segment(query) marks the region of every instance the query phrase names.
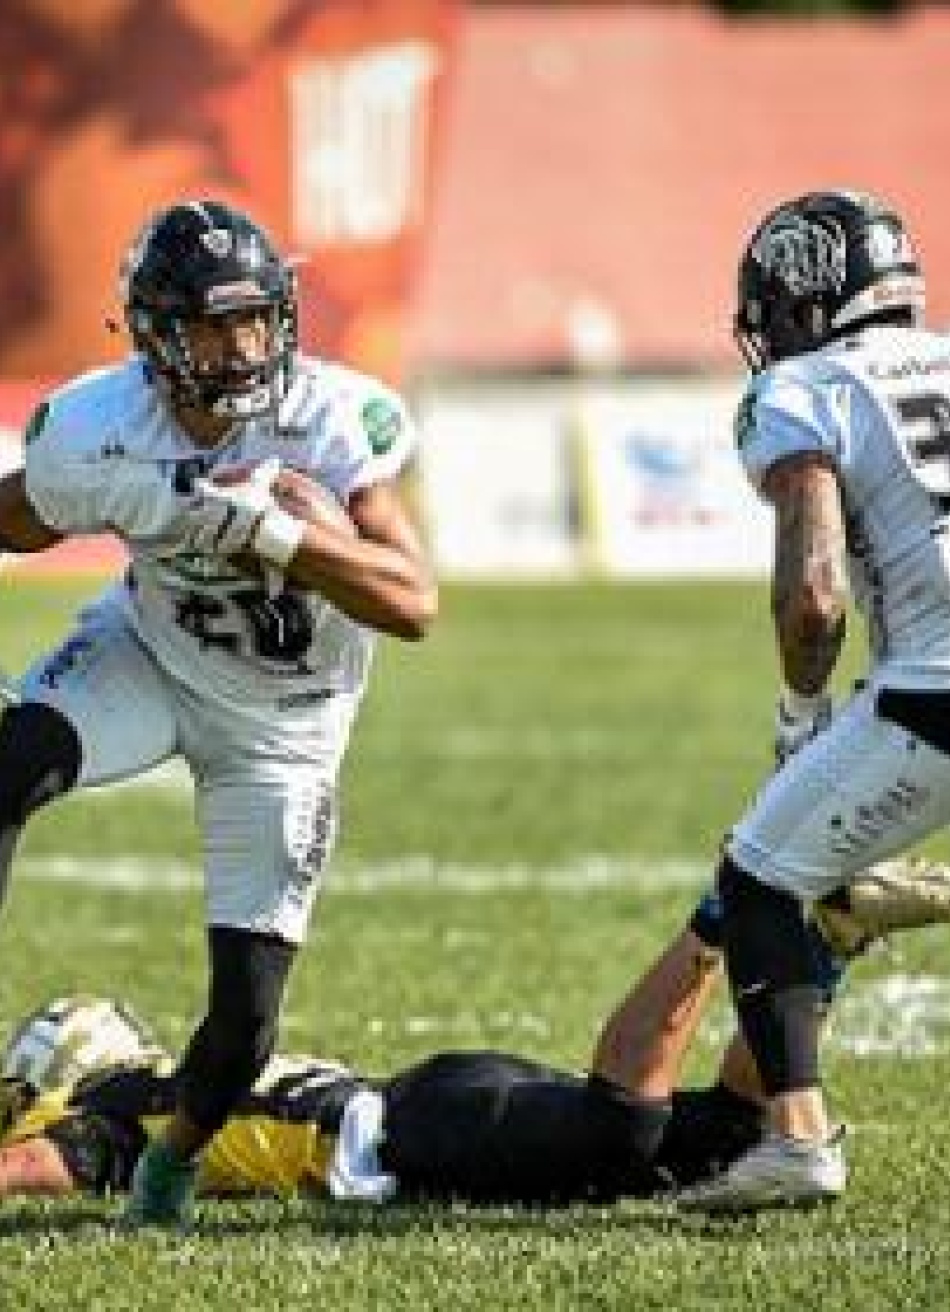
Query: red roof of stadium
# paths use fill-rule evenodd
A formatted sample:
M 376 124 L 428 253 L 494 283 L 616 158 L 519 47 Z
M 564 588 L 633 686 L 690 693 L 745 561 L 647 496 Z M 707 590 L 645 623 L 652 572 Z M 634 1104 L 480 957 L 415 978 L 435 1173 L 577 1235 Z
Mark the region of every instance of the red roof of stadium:
M 788 194 L 829 186 L 850 186 L 883 193 L 902 210 L 915 233 L 929 278 L 933 322 L 950 322 L 950 12 L 931 6 L 892 20 L 728 21 L 701 7 L 579 4 L 561 7 L 472 7 L 466 15 L 447 112 L 432 222 L 410 327 L 410 359 L 414 364 L 485 367 L 565 362 L 584 353 L 644 366 L 735 363 L 730 333 L 735 264 L 745 235 L 760 212 Z

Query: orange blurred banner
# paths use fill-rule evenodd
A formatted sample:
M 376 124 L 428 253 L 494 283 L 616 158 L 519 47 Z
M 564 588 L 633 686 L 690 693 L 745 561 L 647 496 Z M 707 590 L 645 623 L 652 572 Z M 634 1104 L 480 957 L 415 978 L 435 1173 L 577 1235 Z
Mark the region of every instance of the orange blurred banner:
M 126 339 L 109 333 L 105 320 L 122 316 L 116 301 L 117 268 L 131 236 L 154 208 L 186 196 L 215 195 L 249 210 L 289 253 L 301 255 L 302 331 L 305 347 L 397 381 L 400 373 L 402 325 L 424 236 L 444 98 L 460 20 L 457 0 L 169 0 L 4 0 L 0 17 L 0 214 L 0 376 L 58 378 L 123 354 Z

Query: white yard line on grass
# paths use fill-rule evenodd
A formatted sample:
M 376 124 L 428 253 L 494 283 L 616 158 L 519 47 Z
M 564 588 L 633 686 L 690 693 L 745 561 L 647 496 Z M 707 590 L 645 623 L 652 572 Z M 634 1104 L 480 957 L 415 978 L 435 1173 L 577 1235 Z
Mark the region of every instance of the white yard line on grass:
M 351 895 L 370 895 L 390 887 L 480 895 L 504 890 L 541 889 L 570 893 L 599 888 L 655 889 L 701 885 L 709 870 L 702 862 L 688 860 L 658 861 L 627 860 L 593 854 L 563 864 L 539 867 L 515 862 L 499 866 L 440 863 L 422 855 L 362 866 L 341 862 L 329 872 L 326 883 L 327 892 Z M 199 867 L 161 858 L 122 857 L 106 859 L 60 856 L 23 858 L 17 865 L 17 878 L 80 883 L 91 887 L 173 892 L 200 884 Z
M 440 864 L 425 856 L 360 866 L 341 862 L 326 880 L 329 895 L 365 897 L 387 889 L 480 896 L 502 891 L 536 889 L 568 894 L 619 888 L 652 892 L 665 887 L 701 887 L 708 871 L 703 863 L 689 860 L 654 862 L 592 855 L 562 864 L 538 867 L 515 863 L 501 866 Z M 836 1003 L 828 1045 L 855 1057 L 878 1056 L 922 1057 L 950 1050 L 950 978 L 894 972 L 871 979 L 854 979 Z M 201 886 L 198 866 L 157 858 L 126 857 L 107 859 L 33 856 L 20 861 L 16 876 L 39 882 L 70 882 L 96 888 L 172 893 Z M 413 1030 L 458 1036 L 459 1016 L 412 1016 Z M 503 1027 L 526 1031 L 545 1023 L 542 1018 L 506 1017 Z

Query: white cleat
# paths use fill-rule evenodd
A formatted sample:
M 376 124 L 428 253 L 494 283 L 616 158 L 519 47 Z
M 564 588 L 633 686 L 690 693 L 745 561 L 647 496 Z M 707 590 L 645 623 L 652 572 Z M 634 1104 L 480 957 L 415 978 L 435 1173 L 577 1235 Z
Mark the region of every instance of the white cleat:
M 379 1150 L 383 1137 L 383 1100 L 380 1094 L 368 1089 L 357 1091 L 345 1104 L 333 1157 L 327 1176 L 327 1186 L 333 1198 L 358 1200 L 382 1203 L 396 1193 L 397 1179 L 383 1170 L 379 1158 Z
M 893 932 L 950 921 L 950 866 L 919 859 L 895 859 L 882 862 L 871 868 L 829 899 L 820 900 L 813 906 L 814 917 L 819 929 L 833 951 L 844 958 L 854 957 L 875 941 Z
M 842 1142 L 844 1132 L 842 1126 L 824 1143 L 793 1139 L 772 1132 L 719 1175 L 708 1181 L 684 1190 L 674 1196 L 674 1202 L 684 1209 L 711 1212 L 740 1212 L 780 1206 L 795 1207 L 833 1200 L 844 1192 L 847 1174 Z

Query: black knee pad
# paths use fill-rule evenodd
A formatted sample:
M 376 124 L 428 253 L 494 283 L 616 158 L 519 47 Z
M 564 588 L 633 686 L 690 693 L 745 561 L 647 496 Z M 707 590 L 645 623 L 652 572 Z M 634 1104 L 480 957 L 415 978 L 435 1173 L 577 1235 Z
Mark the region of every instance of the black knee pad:
M 688 923 L 689 930 L 698 937 L 704 945 L 712 951 L 720 951 L 722 947 L 723 923 L 723 912 L 721 896 L 716 888 L 709 890 L 703 895 L 690 916 Z
M 180 1101 L 187 1114 L 205 1131 L 217 1130 L 249 1091 L 271 1055 L 276 1044 L 280 1006 L 295 947 L 283 939 L 236 929 L 216 927 L 210 930 L 211 979 L 208 1012 L 193 1038 L 179 1068 Z
M 767 1093 L 771 1095 L 813 1086 L 818 1083 L 818 1035 L 824 1011 L 824 993 L 818 974 L 807 921 L 800 900 L 767 885 L 741 869 L 726 856 L 716 877 L 724 911 L 723 937 L 731 991 L 744 1035 L 754 1056 Z
M 789 894 L 775 889 L 738 867 L 729 857 L 724 857 L 717 873 L 717 887 L 723 910 L 722 936 L 729 964 L 730 981 L 734 979 L 740 990 L 756 985 L 765 977 L 774 988 L 795 987 L 810 984 L 813 978 L 813 960 L 804 909 L 800 900 Z
M 81 764 L 81 744 L 75 729 L 60 712 L 41 703 L 28 702 L 7 708 L 0 719 L 0 829 L 17 828 L 23 824 L 31 812 L 69 789 L 77 782 Z

